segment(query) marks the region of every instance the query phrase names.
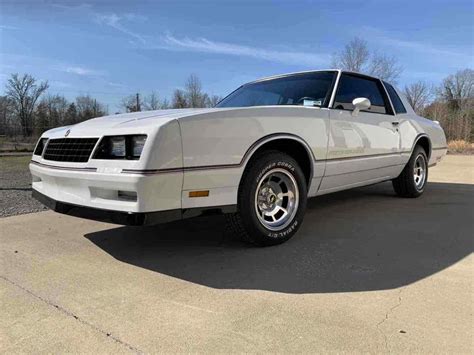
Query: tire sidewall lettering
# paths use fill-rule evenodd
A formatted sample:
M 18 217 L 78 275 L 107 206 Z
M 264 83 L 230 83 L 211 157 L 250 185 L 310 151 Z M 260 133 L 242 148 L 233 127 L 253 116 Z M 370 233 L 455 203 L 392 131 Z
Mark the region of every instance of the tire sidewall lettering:
M 298 226 L 298 222 L 296 219 L 291 225 L 284 230 L 276 232 L 271 232 L 273 231 L 268 232 L 267 236 L 273 238 L 281 238 L 287 236 L 287 235 L 292 233 L 294 229 Z
M 259 183 L 263 175 L 268 171 L 276 167 L 281 168 L 282 168 L 291 172 L 294 174 L 295 170 L 295 169 L 291 163 L 283 161 L 277 161 L 279 162 L 274 162 L 270 163 L 264 168 L 262 170 L 258 176 L 257 175 L 256 181 L 257 185 Z

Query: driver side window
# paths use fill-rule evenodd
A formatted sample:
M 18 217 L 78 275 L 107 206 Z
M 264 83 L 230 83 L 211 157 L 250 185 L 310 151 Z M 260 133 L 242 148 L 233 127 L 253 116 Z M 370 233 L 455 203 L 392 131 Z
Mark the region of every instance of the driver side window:
M 385 114 L 389 113 L 384 95 L 382 93 L 382 88 L 380 82 L 377 80 L 343 73 L 341 76 L 335 98 L 333 109 L 351 110 L 355 109 L 351 102 L 356 98 L 364 97 L 369 99 L 371 103 L 371 107 L 367 110 L 363 111 L 369 112 Z

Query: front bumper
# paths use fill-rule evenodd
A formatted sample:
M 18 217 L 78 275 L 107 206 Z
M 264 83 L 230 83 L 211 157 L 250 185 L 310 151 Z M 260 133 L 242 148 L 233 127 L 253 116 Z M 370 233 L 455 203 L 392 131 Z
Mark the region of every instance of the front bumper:
M 61 213 L 94 220 L 105 221 L 126 225 L 147 225 L 163 223 L 202 215 L 228 213 L 234 213 L 237 205 L 211 206 L 187 208 L 182 209 L 181 199 L 183 172 L 176 172 L 148 175 L 124 174 L 120 172 L 107 173 L 92 169 L 52 166 L 32 161 L 30 168 L 33 179 L 33 197 L 54 211 Z M 136 192 L 136 200 L 131 201 L 120 197 L 118 191 Z
M 43 195 L 60 202 L 73 205 L 127 213 L 141 213 L 181 209 L 182 172 L 178 172 L 150 175 L 131 174 L 123 173 L 121 169 L 80 168 L 74 167 L 55 166 L 43 163 L 32 161 L 30 165 L 30 171 L 33 179 L 32 188 Z
M 238 210 L 236 205 L 230 205 L 206 207 L 201 208 L 179 209 L 151 212 L 124 212 L 93 208 L 84 206 L 80 206 L 55 200 L 33 189 L 32 196 L 46 206 L 56 212 L 82 218 L 100 221 L 116 223 L 116 224 L 136 226 L 151 225 L 170 222 L 178 220 L 206 215 L 213 215 L 230 213 L 234 213 Z
M 76 205 L 55 200 L 33 189 L 32 196 L 46 206 L 56 212 L 93 220 L 109 222 L 124 225 L 131 225 L 135 226 L 150 225 L 169 222 L 181 219 L 182 217 L 182 211 L 179 209 L 154 212 L 125 212 L 101 209 Z

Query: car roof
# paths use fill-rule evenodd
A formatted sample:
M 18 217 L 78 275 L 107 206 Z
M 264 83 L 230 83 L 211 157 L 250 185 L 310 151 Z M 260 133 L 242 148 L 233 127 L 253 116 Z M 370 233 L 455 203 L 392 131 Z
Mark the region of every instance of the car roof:
M 380 79 L 363 73 L 352 71 L 337 69 L 322 69 L 320 70 L 315 70 L 301 71 L 282 74 L 275 75 L 261 78 L 258 79 L 247 83 L 248 84 L 260 82 L 268 80 L 276 79 L 295 75 L 311 73 L 324 72 L 340 72 L 353 74 L 370 78 L 378 79 Z

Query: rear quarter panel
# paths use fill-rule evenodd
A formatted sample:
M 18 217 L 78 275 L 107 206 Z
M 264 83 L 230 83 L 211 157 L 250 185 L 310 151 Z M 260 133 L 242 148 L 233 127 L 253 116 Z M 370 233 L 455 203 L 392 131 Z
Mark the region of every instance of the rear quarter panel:
M 429 138 L 431 146 L 431 152 L 429 161 L 429 165 L 434 165 L 447 153 L 447 146 L 445 134 L 441 126 L 435 122 L 417 115 L 414 111 L 404 94 L 397 89 L 396 90 L 408 113 L 396 116 L 398 117 L 400 122 L 399 126 L 400 136 L 400 149 L 405 162 L 409 160 L 412 151 L 417 140 L 421 135 L 425 135 Z

